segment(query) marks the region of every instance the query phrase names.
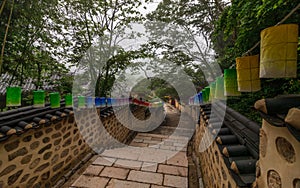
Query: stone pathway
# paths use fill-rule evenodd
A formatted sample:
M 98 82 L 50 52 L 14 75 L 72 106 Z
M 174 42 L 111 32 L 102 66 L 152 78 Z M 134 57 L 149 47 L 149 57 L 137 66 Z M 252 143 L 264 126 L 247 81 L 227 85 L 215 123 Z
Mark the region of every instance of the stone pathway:
M 96 160 L 92 162 L 83 173 L 71 186 L 73 188 L 85 187 L 94 188 L 100 188 L 104 187 L 111 188 L 153 188 L 176 187 L 181 188 L 188 187 L 188 169 L 187 146 L 192 130 L 188 127 L 178 129 L 177 125 L 179 121 L 180 113 L 175 109 L 169 105 L 165 107 L 167 114 L 166 119 L 166 123 L 162 125 L 152 132 L 146 133 L 138 133 L 134 140 L 131 143 L 129 147 L 118 148 L 104 151 L 101 155 L 97 156 Z

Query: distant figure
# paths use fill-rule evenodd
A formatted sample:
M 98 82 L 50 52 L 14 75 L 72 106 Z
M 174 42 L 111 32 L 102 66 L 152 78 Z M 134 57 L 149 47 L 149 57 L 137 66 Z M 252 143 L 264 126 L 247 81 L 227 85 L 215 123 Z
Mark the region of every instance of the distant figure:
M 172 98 L 171 101 L 171 105 L 175 107 L 175 99 Z

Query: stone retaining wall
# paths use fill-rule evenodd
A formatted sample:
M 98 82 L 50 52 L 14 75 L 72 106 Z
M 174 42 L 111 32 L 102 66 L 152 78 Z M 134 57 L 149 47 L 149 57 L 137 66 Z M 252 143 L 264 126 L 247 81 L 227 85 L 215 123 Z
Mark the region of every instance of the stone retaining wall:
M 86 155 L 93 152 L 89 145 L 86 143 L 90 142 L 81 135 L 93 133 L 93 130 L 86 129 L 86 132 L 76 124 L 74 114 L 70 114 L 70 115 L 57 122 L 53 122 L 48 126 L 44 125 L 37 129 L 31 129 L 19 136 L 14 135 L 7 140 L 0 143 L 0 187 L 52 187 L 64 176 L 69 173 L 72 168 L 78 164 Z M 129 142 L 132 139 L 136 133 L 123 126 L 120 123 L 112 113 L 106 117 L 101 117 L 102 124 L 110 135 L 120 142 L 125 143 Z M 108 148 L 114 146 L 109 145 L 105 136 L 95 134 L 90 136 L 93 138 L 97 138 L 103 147 L 102 149 Z M 145 107 L 136 107 L 132 114 L 141 119 L 145 118 Z M 84 123 L 87 127 L 93 124 L 93 120 L 97 117 L 93 117 Z M 90 115 L 89 110 L 82 110 L 82 117 L 86 117 Z M 122 118 L 126 119 L 128 116 L 126 110 L 122 114 Z
M 219 148 L 216 142 L 217 141 L 213 141 L 209 148 L 202 152 L 199 151 L 200 142 L 204 142 L 208 143 L 212 138 L 213 140 L 211 133 L 210 136 L 206 137 L 203 136 L 205 132 L 208 132 L 208 128 L 204 124 L 204 120 L 201 115 L 200 120 L 200 124 L 196 125 L 196 130 L 194 138 L 194 150 L 197 156 L 200 160 L 201 169 L 202 173 L 202 177 L 205 187 L 218 188 L 234 188 L 238 186 L 235 181 L 232 177 L 225 163 Z
M 32 129 L 19 136 L 14 135 L 10 138 L 0 144 L 0 187 L 52 187 L 58 179 L 59 180 L 73 166 L 91 150 L 81 137 L 75 122 L 73 114 L 48 126 L 43 126 L 37 129 Z

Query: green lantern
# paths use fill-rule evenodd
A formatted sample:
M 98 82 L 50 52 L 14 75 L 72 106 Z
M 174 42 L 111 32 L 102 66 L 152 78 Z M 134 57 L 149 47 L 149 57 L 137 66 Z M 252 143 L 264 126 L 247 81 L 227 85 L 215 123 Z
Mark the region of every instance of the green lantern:
M 206 89 L 204 89 L 206 88 L 202 89 L 201 93 L 202 91 L 202 94 L 203 103 L 206 103 Z
M 54 92 L 49 94 L 50 98 L 50 104 L 51 108 L 59 108 L 60 106 L 60 96 L 58 92 Z
M 21 87 L 8 87 L 6 90 L 6 106 L 8 107 L 21 106 Z
M 85 97 L 83 96 L 78 96 L 78 108 L 84 108 L 85 106 Z
M 226 97 L 224 95 L 224 78 L 222 77 L 218 77 L 216 80 L 216 85 L 215 94 L 215 98 L 219 100 L 226 100 Z
M 205 95 L 206 101 L 206 102 L 210 102 L 210 88 L 208 85 L 206 88 L 205 86 L 206 92 L 206 97 Z
M 210 101 L 214 101 L 213 100 L 215 97 L 215 93 L 216 83 L 214 82 L 213 81 L 210 85 Z
M 209 101 L 209 95 L 210 91 L 209 87 L 205 87 L 202 91 L 203 102 L 206 103 L 210 102 Z
M 45 105 L 45 92 L 42 90 L 36 90 L 38 91 L 33 91 L 33 106 L 36 108 L 44 107 Z
M 72 94 L 66 94 L 65 97 L 65 107 L 67 107 L 68 108 L 73 106 L 73 98 Z
M 240 96 L 241 94 L 238 90 L 237 78 L 237 74 L 236 69 L 225 69 L 224 72 L 224 95 L 227 96 Z

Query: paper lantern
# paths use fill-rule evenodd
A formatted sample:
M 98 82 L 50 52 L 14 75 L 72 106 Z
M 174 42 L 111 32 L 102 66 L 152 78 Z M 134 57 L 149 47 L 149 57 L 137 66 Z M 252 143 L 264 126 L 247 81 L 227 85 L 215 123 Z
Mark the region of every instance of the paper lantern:
M 123 101 L 124 105 L 128 105 L 130 103 L 130 99 L 128 98 L 123 98 Z
M 224 78 L 222 77 L 218 77 L 216 80 L 216 85 L 215 94 L 215 98 L 219 100 L 226 100 L 226 98 L 224 94 Z
M 237 78 L 237 74 L 236 69 L 225 69 L 224 72 L 224 95 L 227 96 L 239 96 L 242 94 L 238 91 Z
M 100 107 L 106 107 L 106 98 L 104 97 L 100 97 Z
M 118 98 L 118 106 L 122 106 L 123 104 L 123 99 L 122 98 Z
M 208 102 L 208 92 L 207 88 L 205 88 L 202 90 L 203 98 L 203 102 L 206 103 Z
M 92 97 L 86 97 L 86 103 L 88 108 L 92 108 L 94 105 L 94 98 Z
M 202 94 L 203 103 L 206 103 L 206 89 L 204 89 L 206 88 L 202 89 L 201 93 L 202 91 Z
M 84 108 L 85 106 L 85 96 L 78 96 L 78 108 Z
M 58 92 L 54 92 L 49 94 L 50 100 L 50 104 L 51 108 L 59 108 L 60 106 L 60 94 Z
M 101 108 L 101 98 L 99 97 L 95 97 L 95 107 L 99 108 L 100 106 Z
M 194 103 L 194 99 L 195 98 L 191 97 L 189 99 L 189 105 L 193 105 Z
M 121 105 L 123 105 L 121 106 L 126 105 L 126 99 L 124 98 L 119 99 L 121 100 Z
M 201 104 L 203 104 L 203 97 L 202 92 L 199 92 L 198 95 L 200 105 Z
M 69 108 L 73 106 L 73 98 L 72 94 L 66 94 L 65 97 L 65 107 Z
M 202 91 L 203 101 L 204 103 L 208 103 L 209 102 L 210 88 L 209 87 L 205 87 Z
M 194 103 L 195 105 L 199 105 L 199 98 L 197 93 L 193 98 L 194 98 Z
M 115 98 L 111 98 L 111 106 L 117 106 L 117 99 Z
M 216 83 L 214 82 L 213 81 L 210 85 L 210 94 L 209 98 L 210 96 L 210 101 L 214 101 L 213 100 L 215 97 L 215 93 Z
M 128 105 L 130 102 L 129 98 L 123 98 L 124 105 Z
M 21 88 L 19 87 L 9 87 L 7 88 L 6 89 L 6 106 L 8 107 L 21 106 Z
M 45 105 L 45 92 L 42 90 L 36 90 L 38 91 L 33 91 L 33 106 L 36 108 L 44 107 Z
M 151 104 L 148 102 L 143 101 L 143 106 L 150 107 Z
M 298 24 L 284 24 L 280 25 L 271 27 L 264 29 L 261 33 L 261 43 L 260 66 L 260 78 L 276 78 L 293 77 L 297 77 L 297 56 L 298 34 Z
M 118 106 L 122 106 L 123 105 L 123 101 L 122 98 L 118 98 L 117 100 L 117 104 Z
M 107 98 L 106 100 L 107 104 L 106 105 L 107 107 L 111 107 L 112 105 L 112 98 Z
M 210 102 L 210 87 L 208 86 L 204 88 L 206 89 L 206 90 L 205 101 L 206 102 Z
M 238 91 L 243 92 L 252 92 L 259 91 L 261 88 L 260 80 L 259 75 L 259 55 L 253 55 L 255 56 L 250 56 L 240 57 L 236 58 L 236 67 L 237 75 Z

